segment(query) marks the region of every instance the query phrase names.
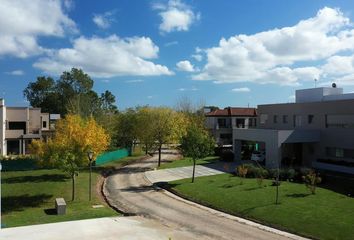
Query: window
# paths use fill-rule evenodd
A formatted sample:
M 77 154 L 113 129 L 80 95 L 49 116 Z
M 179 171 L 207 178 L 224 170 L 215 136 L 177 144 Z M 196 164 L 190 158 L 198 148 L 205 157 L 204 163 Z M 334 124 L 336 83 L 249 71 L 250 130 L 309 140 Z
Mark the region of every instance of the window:
M 261 114 L 260 117 L 260 122 L 261 124 L 265 124 L 268 118 L 268 114 Z
M 296 115 L 294 115 L 294 127 L 301 126 L 302 124 L 302 116 Z
M 45 128 L 47 127 L 47 122 L 45 121 L 42 122 L 42 127 Z
M 256 127 L 256 118 L 249 118 L 249 127 Z
M 354 157 L 354 149 L 347 149 L 332 147 L 326 147 L 326 153 L 328 157 L 345 158 L 349 158 L 353 159 Z
M 286 124 L 288 123 L 288 115 L 283 115 L 283 123 Z
M 220 138 L 223 139 L 232 139 L 232 134 L 220 134 Z
M 312 124 L 313 122 L 314 115 L 308 115 L 308 124 Z
M 241 118 L 237 118 L 236 121 L 236 127 L 239 128 L 245 128 L 245 119 Z
M 278 117 L 279 116 L 275 115 L 273 117 L 273 123 L 275 123 L 275 125 L 278 121 Z
M 326 115 L 326 127 L 329 128 L 354 128 L 354 115 Z
M 225 128 L 226 126 L 226 119 L 222 118 L 224 119 L 218 119 L 218 126 L 222 128 Z

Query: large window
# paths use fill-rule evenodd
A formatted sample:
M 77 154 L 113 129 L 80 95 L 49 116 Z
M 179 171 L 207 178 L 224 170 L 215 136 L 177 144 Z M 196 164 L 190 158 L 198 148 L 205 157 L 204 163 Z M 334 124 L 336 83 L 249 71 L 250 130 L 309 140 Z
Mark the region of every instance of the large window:
M 326 154 L 328 157 L 345 158 L 350 158 L 354 159 L 354 149 L 348 149 L 332 147 L 326 147 Z
M 218 126 L 221 128 L 225 128 L 226 126 L 226 119 L 224 118 L 220 118 L 216 121 L 218 121 Z
M 354 115 L 349 115 L 349 114 L 347 115 L 326 115 L 326 127 L 329 128 L 354 128 Z
M 239 128 L 245 128 L 245 119 L 243 118 L 236 118 L 236 127 Z
M 26 122 L 20 122 L 10 121 L 12 122 L 8 122 L 8 130 L 23 130 L 26 135 Z

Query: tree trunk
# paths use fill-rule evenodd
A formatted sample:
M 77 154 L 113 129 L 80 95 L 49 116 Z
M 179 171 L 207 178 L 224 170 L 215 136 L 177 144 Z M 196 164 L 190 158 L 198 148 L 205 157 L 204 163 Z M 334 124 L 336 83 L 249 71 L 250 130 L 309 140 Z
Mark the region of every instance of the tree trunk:
M 148 155 L 148 144 L 145 144 L 145 155 Z
M 158 162 L 158 167 L 160 167 L 161 163 L 161 151 L 162 145 L 159 145 L 159 150 L 158 148 L 159 153 Z
M 76 200 L 75 199 L 75 173 L 74 173 L 70 176 L 72 176 L 72 201 Z
M 195 173 L 196 160 L 194 158 L 193 160 L 193 170 L 192 179 L 192 183 L 194 183 Z

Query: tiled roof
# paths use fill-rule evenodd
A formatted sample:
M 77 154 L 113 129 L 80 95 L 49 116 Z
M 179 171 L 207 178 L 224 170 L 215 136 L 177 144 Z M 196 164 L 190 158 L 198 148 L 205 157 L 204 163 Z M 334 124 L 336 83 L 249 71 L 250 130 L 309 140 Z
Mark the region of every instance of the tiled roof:
M 206 114 L 207 117 L 214 116 L 256 116 L 257 114 L 257 112 L 255 108 L 240 108 L 232 107 L 228 107 L 224 109 L 218 109 L 211 112 L 207 113 Z

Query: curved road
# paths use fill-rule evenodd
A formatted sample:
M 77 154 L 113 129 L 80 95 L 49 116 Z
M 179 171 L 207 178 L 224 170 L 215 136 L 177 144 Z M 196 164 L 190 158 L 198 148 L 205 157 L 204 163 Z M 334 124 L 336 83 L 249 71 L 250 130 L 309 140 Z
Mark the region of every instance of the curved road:
M 108 200 L 112 205 L 125 212 L 149 218 L 162 226 L 173 239 L 241 239 L 245 240 L 250 239 L 264 240 L 269 239 L 288 239 L 288 238 L 247 225 L 238 222 L 224 217 L 219 216 L 203 209 L 189 204 L 169 196 L 164 190 L 156 190 L 148 180 L 146 180 L 144 172 L 150 169 L 157 166 L 157 155 L 141 162 L 129 165 L 119 170 L 116 174 L 109 176 L 106 180 L 104 192 Z M 162 156 L 163 161 L 171 160 L 177 157 L 177 153 L 170 150 L 167 153 L 165 150 Z

